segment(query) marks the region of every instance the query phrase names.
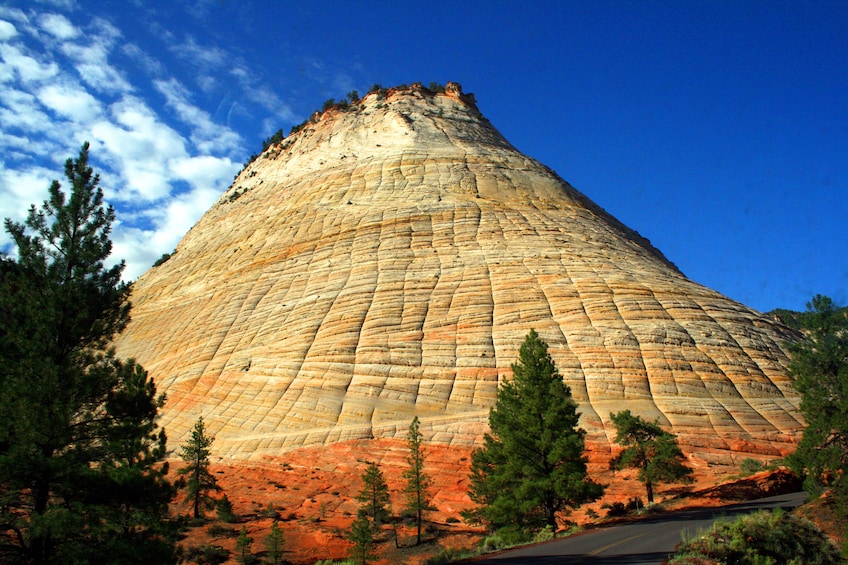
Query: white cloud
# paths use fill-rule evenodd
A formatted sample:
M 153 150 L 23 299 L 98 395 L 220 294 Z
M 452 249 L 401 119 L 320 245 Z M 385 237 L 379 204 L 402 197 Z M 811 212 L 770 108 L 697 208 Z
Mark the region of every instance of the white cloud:
M 8 44 L 2 44 L 0 47 L 0 57 L 3 61 L 3 66 L 7 66 L 16 73 L 20 80 L 26 83 L 39 82 L 55 77 L 59 71 L 58 65 L 52 61 L 43 63 L 24 53 L 19 47 Z
M 115 122 L 104 120 L 95 123 L 91 128 L 91 140 L 101 151 L 107 153 L 103 157 L 118 173 L 124 186 L 109 197 L 121 201 L 141 201 L 146 204 L 158 201 L 170 195 L 171 187 L 167 166 L 168 160 L 185 157 L 184 141 L 174 130 L 156 120 L 155 116 L 147 107 L 133 99 L 116 104 L 112 109 Z
M 241 165 L 230 160 L 231 159 L 209 156 L 200 156 L 178 161 L 172 164 L 171 169 L 175 176 L 187 182 L 196 190 L 207 188 L 213 188 L 218 197 L 228 185 L 234 174 L 240 169 Z
M 199 151 L 203 153 L 222 152 L 230 152 L 240 146 L 241 138 L 237 133 L 227 128 L 214 123 L 208 113 L 190 103 L 188 91 L 175 79 L 153 81 L 155 86 L 166 98 L 166 102 L 183 122 L 190 126 L 192 131 L 190 135 L 191 140 Z
M 99 118 L 102 113 L 101 104 L 92 95 L 76 86 L 61 84 L 52 84 L 41 89 L 37 93 L 38 100 L 45 106 L 61 116 L 78 123 L 89 123 Z
M 91 162 L 100 177 L 107 201 L 114 205 L 118 216 L 112 233 L 113 257 L 127 260 L 126 279 L 138 278 L 163 252 L 170 252 L 193 224 L 218 199 L 241 166 L 236 155 L 242 150 L 243 137 L 228 125 L 222 125 L 199 102 L 195 82 L 182 82 L 183 70 L 175 71 L 170 65 L 193 64 L 197 82 L 205 88 L 228 85 L 224 101 L 212 104 L 217 111 L 238 106 L 240 97 L 250 109 L 273 107 L 272 113 L 289 112 L 287 107 L 231 54 L 221 49 L 205 47 L 190 38 L 177 47 L 171 32 L 156 37 L 176 54 L 176 63 L 154 58 L 155 45 L 126 43 L 120 30 L 103 18 L 83 24 L 74 11 L 30 9 L 26 12 L 0 7 L 0 216 L 22 220 L 31 204 L 41 204 L 53 179 L 64 181 L 62 164 L 67 157 L 75 157 L 83 140 L 91 141 Z M 9 237 L 0 230 L 0 249 L 9 250 Z M 246 70 L 237 78 L 227 72 L 232 65 Z
M 97 18 L 92 24 L 98 33 L 83 36 L 91 42 L 85 45 L 70 42 L 66 42 L 61 45 L 62 52 L 70 58 L 83 81 L 98 91 L 105 93 L 124 93 L 131 92 L 133 88 L 118 69 L 109 63 L 109 56 L 112 48 L 121 35 L 119 30 L 107 21 Z
M 0 119 L 3 124 L 3 129 L 7 130 L 12 128 L 33 133 L 47 133 L 51 128 L 51 121 L 49 117 L 42 109 L 36 97 L 28 92 L 14 88 L 1 88 L 2 99 L 0 109 Z
M 12 23 L 4 20 L 0 20 L 0 41 L 7 41 L 12 38 L 18 35 L 17 29 L 15 27 Z
M 43 14 L 40 19 L 41 28 L 58 39 L 63 40 L 73 39 L 79 35 L 79 30 L 71 24 L 67 18 L 59 14 Z

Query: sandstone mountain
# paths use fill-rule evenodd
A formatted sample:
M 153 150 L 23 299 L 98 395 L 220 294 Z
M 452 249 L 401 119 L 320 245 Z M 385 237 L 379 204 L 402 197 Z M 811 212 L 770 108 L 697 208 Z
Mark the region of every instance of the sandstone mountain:
M 607 451 L 614 435 L 609 414 L 625 408 L 661 423 L 679 435 L 684 450 L 710 463 L 728 463 L 741 455 L 776 456 L 790 451 L 802 425 L 782 346 L 794 334 L 768 318 L 686 278 L 662 254 L 544 166 L 514 149 L 479 112 L 472 98 L 451 82 L 442 94 L 417 86 L 372 93 L 356 103 L 315 114 L 303 128 L 258 156 L 182 240 L 173 256 L 141 277 L 133 287 L 133 321 L 117 344 L 119 355 L 137 357 L 168 396 L 162 421 L 173 443 L 181 442 L 197 417 L 202 415 L 216 438 L 216 453 L 235 460 L 256 459 L 299 447 L 352 439 L 403 437 L 413 416 L 418 415 L 427 440 L 466 447 L 481 439 L 499 382 L 509 378 L 521 341 L 532 327 L 550 344 L 550 351 L 577 401 L 592 449 Z

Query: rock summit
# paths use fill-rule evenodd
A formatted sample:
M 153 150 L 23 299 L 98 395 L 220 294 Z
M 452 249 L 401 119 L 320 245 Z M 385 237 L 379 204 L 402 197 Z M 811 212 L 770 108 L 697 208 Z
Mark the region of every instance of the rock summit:
M 677 433 L 684 451 L 712 464 L 747 456 L 779 456 L 791 450 L 802 426 L 783 344 L 793 333 L 767 317 L 688 279 L 649 242 L 611 216 L 545 166 L 519 152 L 499 134 L 456 83 L 449 83 L 442 93 L 417 85 L 370 93 L 358 101 L 332 106 L 250 162 L 212 208 L 193 226 L 167 261 L 149 270 L 134 284 L 132 322 L 116 344 L 120 356 L 137 358 L 168 396 L 161 423 L 176 446 L 200 415 L 216 439 L 215 452 L 228 459 L 251 460 L 297 448 L 354 439 L 404 437 L 412 417 L 418 415 L 426 440 L 450 445 L 473 446 L 483 435 L 499 383 L 510 378 L 521 342 L 532 327 L 549 343 L 552 356 L 576 399 L 589 444 L 603 453 L 615 435 L 609 414 L 626 408 Z

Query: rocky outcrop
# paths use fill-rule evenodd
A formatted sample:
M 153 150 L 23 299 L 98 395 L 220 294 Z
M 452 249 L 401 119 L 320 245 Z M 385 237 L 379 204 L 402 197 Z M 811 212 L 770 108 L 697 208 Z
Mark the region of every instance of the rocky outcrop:
M 613 433 L 608 414 L 626 407 L 679 433 L 684 449 L 711 462 L 740 454 L 779 455 L 790 449 L 802 425 L 782 343 L 793 336 L 785 327 L 684 277 L 662 254 L 544 166 L 514 149 L 489 123 L 456 84 L 439 94 L 417 87 L 370 94 L 357 103 L 317 114 L 300 130 L 255 159 L 185 237 L 170 260 L 150 270 L 134 284 L 132 324 L 116 344 L 120 355 L 137 357 L 168 396 L 162 422 L 174 442 L 180 441 L 200 414 L 216 437 L 216 451 L 234 459 L 256 458 L 297 447 L 372 437 L 402 437 L 415 414 L 430 441 L 468 445 L 480 439 L 500 381 L 508 379 L 523 338 L 532 327 L 550 344 L 552 355 L 580 406 L 582 424 L 596 449 L 607 449 Z

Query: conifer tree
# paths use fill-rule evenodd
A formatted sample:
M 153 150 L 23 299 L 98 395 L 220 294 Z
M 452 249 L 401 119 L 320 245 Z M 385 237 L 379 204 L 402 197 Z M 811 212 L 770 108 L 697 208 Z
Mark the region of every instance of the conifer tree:
M 389 512 L 387 508 L 390 502 L 389 491 L 383 475 L 376 463 L 371 462 L 362 477 L 364 484 L 363 488 L 355 499 L 361 504 L 360 508 L 371 520 L 375 526 L 383 522 L 389 516 Z
M 181 446 L 181 458 L 188 464 L 178 472 L 186 477 L 187 500 L 192 506 L 192 515 L 194 519 L 202 518 L 204 508 L 212 508 L 215 504 L 215 500 L 209 493 L 221 490 L 216 479 L 209 471 L 211 446 L 215 438 L 207 435 L 202 415 L 196 422 L 192 430 L 191 435 L 185 444 Z
M 347 538 L 354 544 L 352 551 L 352 560 L 360 565 L 366 565 L 368 559 L 372 556 L 372 552 L 374 543 L 372 523 L 364 513 L 360 512 L 352 524 Z
M 163 401 L 144 369 L 132 360 L 117 359 L 109 344 L 129 323 L 129 285 L 121 281 L 123 262 L 106 267 L 112 248 L 109 236 L 116 214 L 104 201 L 99 177 L 88 164 L 88 147 L 84 143 L 77 159 L 68 159 L 64 165 L 69 193 L 55 180 L 49 188 L 49 196 L 40 208 L 32 206 L 23 224 L 6 219 L 5 228 L 17 249 L 16 258 L 0 257 L 0 524 L 0 561 L 33 563 L 78 562 L 169 563 L 176 559 L 167 507 L 174 490 L 165 478 L 164 452 L 165 436 L 155 423 Z
M 629 409 L 610 415 L 617 431 L 615 442 L 625 447 L 610 463 L 611 468 L 638 468 L 639 478 L 645 485 L 648 505 L 654 503 L 653 485 L 659 482 L 687 482 L 693 472 L 685 463 L 685 458 L 677 443 L 675 436 L 661 428 L 657 421 L 651 422 L 646 421 L 639 416 L 632 415 Z
M 408 430 L 407 441 L 409 452 L 407 459 L 409 467 L 403 474 L 403 478 L 407 481 L 404 491 L 407 499 L 406 512 L 413 515 L 415 519 L 417 532 L 416 537 L 416 545 L 421 544 L 422 534 L 422 529 L 425 513 L 433 509 L 429 502 L 431 479 L 424 471 L 424 454 L 422 448 L 423 436 L 419 429 L 419 418 L 415 416 Z
M 790 344 L 790 373 L 794 378 L 794 386 L 802 396 L 800 408 L 807 424 L 797 449 L 789 458 L 789 462 L 795 471 L 805 477 L 804 488 L 815 496 L 827 489 L 832 489 L 838 502 L 836 506 L 843 514 L 848 513 L 848 308 L 839 308 L 830 297 L 816 295 L 807 306 L 807 311 L 797 316 L 804 339 Z
M 272 524 L 269 534 L 266 536 L 265 541 L 266 554 L 268 559 L 272 565 L 279 565 L 282 560 L 282 556 L 285 545 L 285 539 L 282 531 L 276 519 Z
M 531 329 L 520 349 L 518 362 L 512 365 L 513 378 L 502 385 L 498 391 L 496 403 L 489 416 L 491 433 L 484 436 L 484 445 L 472 452 L 469 495 L 478 505 L 478 509 L 465 514 L 466 518 L 488 524 L 494 529 L 509 527 L 520 529 L 537 529 L 546 524 L 556 530 L 556 512 L 600 498 L 604 488 L 588 478 L 584 444 L 585 432 L 577 427 L 579 415 L 569 388 L 563 381 L 548 351 L 548 345 Z
M 245 564 L 249 562 L 252 556 L 251 551 L 251 547 L 254 539 L 247 534 L 246 526 L 243 526 L 236 541 L 236 550 L 238 554 L 238 559 L 240 563 Z

